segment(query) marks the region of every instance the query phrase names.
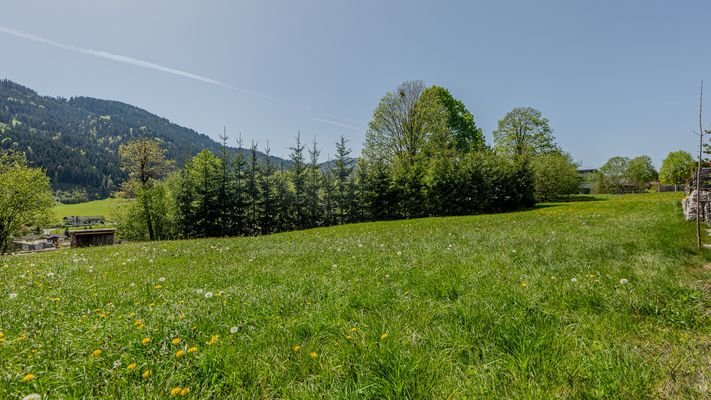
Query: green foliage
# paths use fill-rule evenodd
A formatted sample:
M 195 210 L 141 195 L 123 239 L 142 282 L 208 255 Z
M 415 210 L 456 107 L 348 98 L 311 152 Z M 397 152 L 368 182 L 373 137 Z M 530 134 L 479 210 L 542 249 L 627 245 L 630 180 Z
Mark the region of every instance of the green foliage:
M 627 176 L 627 172 L 629 165 L 630 159 L 626 157 L 616 156 L 611 158 L 601 167 L 596 175 L 595 182 L 595 193 L 610 193 L 617 194 L 626 192 Z
M 472 113 L 466 107 L 463 102 L 453 97 L 448 89 L 438 86 L 433 86 L 426 88 L 423 94 L 423 98 L 427 98 L 431 94 L 435 96 L 447 111 L 447 129 L 454 142 L 454 146 L 458 152 L 465 153 L 472 151 L 483 150 L 485 146 L 483 134 L 481 129 L 476 127 Z
M 498 128 L 493 132 L 494 140 L 494 148 L 499 153 L 511 156 L 531 156 L 551 152 L 560 151 L 554 141 L 553 130 L 550 128 L 548 119 L 542 116 L 541 112 L 531 107 L 518 107 L 506 114 L 502 119 L 498 121 Z
M 54 204 L 48 178 L 42 169 L 28 167 L 24 155 L 17 153 L 0 152 L 0 255 L 6 253 L 13 238 L 24 226 L 45 224 L 50 221 Z
M 659 179 L 662 184 L 674 185 L 685 184 L 692 176 L 696 166 L 696 162 L 690 153 L 680 150 L 681 151 L 670 152 L 662 163 L 659 172 Z
M 535 183 L 535 196 L 538 201 L 549 201 L 574 194 L 579 192 L 581 181 L 577 171 L 577 165 L 572 159 L 570 154 L 558 152 L 539 154 L 531 159 Z
M 640 192 L 646 190 L 649 186 L 650 182 L 656 179 L 658 175 L 649 156 L 644 155 L 633 158 L 630 162 L 625 174 L 630 184 L 635 187 L 636 191 Z
M 695 227 L 679 218 L 679 193 L 586 197 L 587 201 L 556 203 L 517 213 L 355 224 L 258 237 L 125 244 L 120 246 L 63 251 L 0 259 L 0 308 L 2 315 L 0 399 L 20 399 L 33 392 L 48 398 L 167 399 L 173 387 L 191 387 L 190 398 L 384 399 L 389 398 L 592 399 L 707 398 L 710 293 L 704 286 L 708 279 L 706 256 L 695 253 Z M 176 358 L 176 352 L 195 346 L 197 351 Z M 479 165 L 496 162 L 472 156 Z M 21 382 L 26 373 L 36 376 L 32 381 Z

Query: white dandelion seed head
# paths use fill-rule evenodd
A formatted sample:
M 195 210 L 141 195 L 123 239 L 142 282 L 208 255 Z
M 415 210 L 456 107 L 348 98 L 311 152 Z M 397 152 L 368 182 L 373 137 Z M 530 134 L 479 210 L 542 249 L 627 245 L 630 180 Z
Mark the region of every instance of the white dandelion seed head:
M 128 285 L 131 287 L 135 287 L 135 283 L 133 282 L 132 282 Z
M 197 294 L 201 294 L 203 293 L 203 289 L 197 289 L 196 292 Z
M 221 290 L 218 292 L 218 295 L 224 295 L 225 292 Z
M 230 328 L 230 333 L 232 334 L 236 334 L 239 330 L 240 329 L 236 326 L 234 326 Z
M 621 285 L 625 285 L 629 283 L 628 279 L 623 278 L 619 280 L 619 282 Z
M 208 299 L 213 297 L 213 293 L 211 292 L 206 292 L 204 296 L 207 300 Z
M 399 256 L 403 255 L 402 254 L 402 252 L 401 251 L 397 251 L 396 255 L 397 254 Z
M 165 282 L 166 278 L 165 277 L 161 277 L 157 280 L 159 280 L 159 282 Z
M 48 272 L 50 273 L 47 273 L 47 277 L 51 277 L 50 278 L 55 276 L 56 275 L 52 272 Z
M 122 364 L 120 360 L 115 360 L 113 363 L 114 368 L 119 368 L 121 365 Z
M 23 397 L 22 400 L 40 400 L 42 399 L 41 395 L 36 393 L 32 393 Z
M 10 293 L 9 295 L 9 299 L 15 299 L 17 297 L 17 293 Z
M 574 283 L 578 282 L 577 281 L 577 278 L 571 278 L 571 282 Z

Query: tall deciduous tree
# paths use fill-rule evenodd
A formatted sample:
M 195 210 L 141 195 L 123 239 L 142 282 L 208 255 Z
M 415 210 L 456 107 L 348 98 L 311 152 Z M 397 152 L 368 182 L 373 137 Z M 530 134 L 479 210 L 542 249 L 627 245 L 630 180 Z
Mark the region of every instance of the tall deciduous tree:
M 537 155 L 531 160 L 534 177 L 535 196 L 538 201 L 548 201 L 573 194 L 578 193 L 580 187 L 581 179 L 577 171 L 577 166 L 568 153 L 555 152 Z
M 156 233 L 154 227 L 154 211 L 151 206 L 151 196 L 148 192 L 153 186 L 156 181 L 164 177 L 173 165 L 172 161 L 166 159 L 158 141 L 145 138 L 141 138 L 119 147 L 119 155 L 122 167 L 127 173 L 130 179 L 122 185 L 123 192 L 130 196 L 135 195 L 141 203 L 143 208 L 143 216 L 150 240 L 156 240 Z
M 54 201 L 51 195 L 49 179 L 42 169 L 28 167 L 24 156 L 16 153 L 12 154 L 0 152 L 0 255 L 5 254 L 8 250 L 12 237 L 22 226 L 47 222 L 50 218 Z
M 650 157 L 645 155 L 644 155 L 633 158 L 629 163 L 625 175 L 629 183 L 635 187 L 636 191 L 642 191 L 646 190 L 650 182 L 657 178 L 658 175 Z
M 550 127 L 548 119 L 542 116 L 541 112 L 531 107 L 521 107 L 515 108 L 498 121 L 498 128 L 493 132 L 494 140 L 494 147 L 497 152 L 512 156 L 530 156 L 559 150 L 557 146 L 554 142 L 553 131 Z
M 686 151 L 680 150 L 681 151 L 670 152 L 662 163 L 659 172 L 659 179 L 662 184 L 675 185 L 684 184 L 691 178 L 694 173 L 695 161 L 692 155 Z
M 432 86 L 424 90 L 423 98 L 426 98 L 430 95 L 434 96 L 443 105 L 446 110 L 446 127 L 453 140 L 453 144 L 458 152 L 465 153 L 483 149 L 485 145 L 483 134 L 481 129 L 476 126 L 473 115 L 466 107 L 463 102 L 453 97 L 448 89 L 438 86 Z

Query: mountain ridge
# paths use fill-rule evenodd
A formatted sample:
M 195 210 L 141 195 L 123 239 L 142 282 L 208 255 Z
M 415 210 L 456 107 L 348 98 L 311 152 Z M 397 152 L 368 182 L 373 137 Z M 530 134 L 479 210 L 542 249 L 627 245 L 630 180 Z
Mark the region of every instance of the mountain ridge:
M 203 148 L 218 153 L 222 145 L 206 135 L 189 128 L 181 126 L 139 107 L 118 101 L 79 96 L 70 98 L 43 96 L 32 89 L 4 78 L 0 83 L 0 137 L 11 139 L 0 143 L 0 148 L 23 151 L 31 164 L 45 169 L 55 191 L 68 191 L 85 190 L 89 199 L 108 197 L 126 177 L 119 165 L 118 149 L 120 145 L 141 137 L 153 138 L 161 141 L 166 152 L 166 157 L 175 160 L 179 168 Z M 250 149 L 227 147 L 232 154 L 242 153 L 248 156 Z M 292 162 L 274 156 L 270 156 L 277 165 L 282 162 L 287 166 Z M 258 152 L 259 160 L 267 156 L 262 152 Z

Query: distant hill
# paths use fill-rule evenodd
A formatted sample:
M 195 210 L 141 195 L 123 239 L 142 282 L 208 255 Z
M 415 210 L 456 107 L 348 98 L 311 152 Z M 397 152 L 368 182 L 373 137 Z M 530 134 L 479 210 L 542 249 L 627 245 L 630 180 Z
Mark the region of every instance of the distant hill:
M 30 89 L 8 80 L 0 80 L 0 137 L 10 137 L 0 146 L 24 151 L 31 164 L 45 168 L 55 190 L 69 191 L 84 188 L 91 198 L 102 198 L 111 194 L 126 177 L 119 167 L 118 149 L 120 145 L 140 137 L 156 138 L 162 141 L 168 158 L 176 160 L 177 166 L 183 166 L 186 161 L 203 149 L 219 152 L 220 145 L 206 135 L 175 124 L 166 119 L 134 106 L 119 102 L 83 97 L 66 98 L 42 96 Z M 242 151 L 248 153 L 247 149 L 230 148 L 232 152 Z M 272 157 L 277 166 L 283 159 Z M 259 159 L 265 157 L 264 153 L 259 153 Z M 284 165 L 291 165 L 287 160 Z

